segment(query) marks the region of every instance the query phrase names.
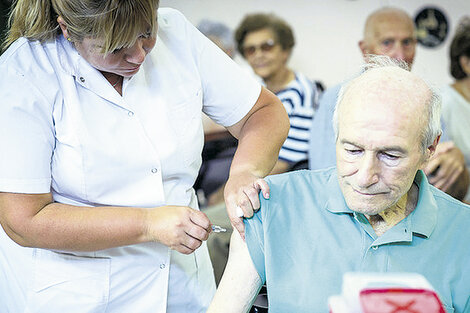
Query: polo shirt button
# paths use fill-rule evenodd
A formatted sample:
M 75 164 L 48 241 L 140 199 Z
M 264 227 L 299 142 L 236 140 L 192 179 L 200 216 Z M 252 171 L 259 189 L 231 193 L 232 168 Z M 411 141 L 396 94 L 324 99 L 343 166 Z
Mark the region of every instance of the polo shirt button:
M 131 111 L 128 111 L 128 116 L 131 117 L 135 114 Z
M 158 169 L 156 168 L 154 168 L 150 171 L 153 173 L 157 173 L 158 171 Z
M 85 81 L 85 78 L 83 77 L 81 77 L 79 78 L 82 83 L 86 82 Z
M 160 269 L 164 269 L 166 267 L 165 264 L 160 264 Z
M 374 250 L 377 250 L 378 248 L 378 246 L 372 246 L 373 251 Z

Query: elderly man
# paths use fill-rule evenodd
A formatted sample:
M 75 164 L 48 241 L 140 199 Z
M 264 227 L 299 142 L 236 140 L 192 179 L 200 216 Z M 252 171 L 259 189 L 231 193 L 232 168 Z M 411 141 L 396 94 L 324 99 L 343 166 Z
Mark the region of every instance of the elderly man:
M 262 283 L 266 282 L 269 301 L 269 312 L 327 312 L 327 297 L 341 293 L 342 274 L 352 271 L 383 272 L 413 272 L 423 274 L 435 289 L 448 312 L 470 312 L 470 254 L 467 247 L 470 240 L 470 208 L 429 184 L 425 175 L 421 170 L 435 151 L 440 137 L 440 99 L 425 82 L 386 57 L 382 57 L 367 66 L 361 75 L 342 88 L 335 113 L 337 167 L 314 171 L 300 171 L 270 177 L 267 181 L 270 187 L 270 199 L 261 198 L 261 209 L 251 218 L 246 220 L 246 243 L 233 234 L 229 261 L 220 285 L 208 312 L 246 312 Z
M 415 55 L 416 47 L 416 41 L 413 22 L 406 12 L 396 8 L 386 7 L 373 12 L 367 19 L 364 30 L 364 39 L 359 42 L 359 46 L 366 62 L 369 54 L 385 55 L 395 59 L 405 61 L 411 69 Z M 450 142 L 442 142 L 448 140 L 444 129 L 443 137 L 436 153 L 424 170 L 428 177 L 430 183 L 442 190 L 461 200 L 465 197 L 469 182 L 469 178 L 463 154 Z M 334 134 L 331 123 L 334 107 L 341 85 L 337 85 L 324 93 L 312 124 L 309 146 L 309 169 L 319 169 L 334 166 L 335 162 L 335 146 Z

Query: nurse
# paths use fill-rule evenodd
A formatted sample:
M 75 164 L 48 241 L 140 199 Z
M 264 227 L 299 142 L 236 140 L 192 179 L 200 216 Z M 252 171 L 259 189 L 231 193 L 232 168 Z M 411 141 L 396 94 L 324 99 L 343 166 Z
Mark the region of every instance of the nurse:
M 242 71 L 221 51 L 201 34 L 177 10 L 158 8 L 158 0 L 18 0 L 11 14 L 11 25 L 0 61 L 0 254 L 0 312 L 205 312 L 215 290 L 212 271 L 205 242 L 211 231 L 211 222 L 198 209 L 193 186 L 200 165 L 203 142 L 201 110 L 240 140 L 225 191 L 228 213 L 234 225 L 243 237 L 243 224 L 236 212 L 239 206 L 247 217 L 259 206 L 258 191 L 268 196 L 269 191 L 262 178 L 272 169 L 288 130 L 288 118 L 279 100 Z

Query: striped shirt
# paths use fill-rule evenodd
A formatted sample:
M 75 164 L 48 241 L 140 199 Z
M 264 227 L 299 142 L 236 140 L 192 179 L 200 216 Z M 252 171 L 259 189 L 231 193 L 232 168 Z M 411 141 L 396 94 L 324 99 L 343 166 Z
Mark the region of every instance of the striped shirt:
M 288 114 L 290 122 L 290 128 L 288 136 L 281 149 L 279 155 L 279 159 L 290 163 L 294 163 L 308 159 L 309 142 L 310 134 L 310 129 L 315 110 L 318 105 L 320 92 L 317 88 L 314 82 L 306 78 L 303 74 L 296 72 L 295 79 L 288 84 L 286 88 L 276 93 L 278 97 L 282 102 Z

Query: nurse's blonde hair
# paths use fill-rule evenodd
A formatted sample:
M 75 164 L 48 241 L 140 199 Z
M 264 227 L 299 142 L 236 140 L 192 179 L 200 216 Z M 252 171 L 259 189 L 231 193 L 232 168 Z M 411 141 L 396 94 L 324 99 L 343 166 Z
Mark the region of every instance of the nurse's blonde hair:
M 21 37 L 42 42 L 54 39 L 61 32 L 56 17 L 61 16 L 65 21 L 70 40 L 79 42 L 86 38 L 96 38 L 103 41 L 101 52 L 107 54 L 117 49 L 132 46 L 141 34 L 155 35 L 157 27 L 157 11 L 159 4 L 159 0 L 17 0 L 14 4 L 9 19 L 9 28 L 6 39 L 3 44 L 4 49 L 11 45 L 14 41 Z

